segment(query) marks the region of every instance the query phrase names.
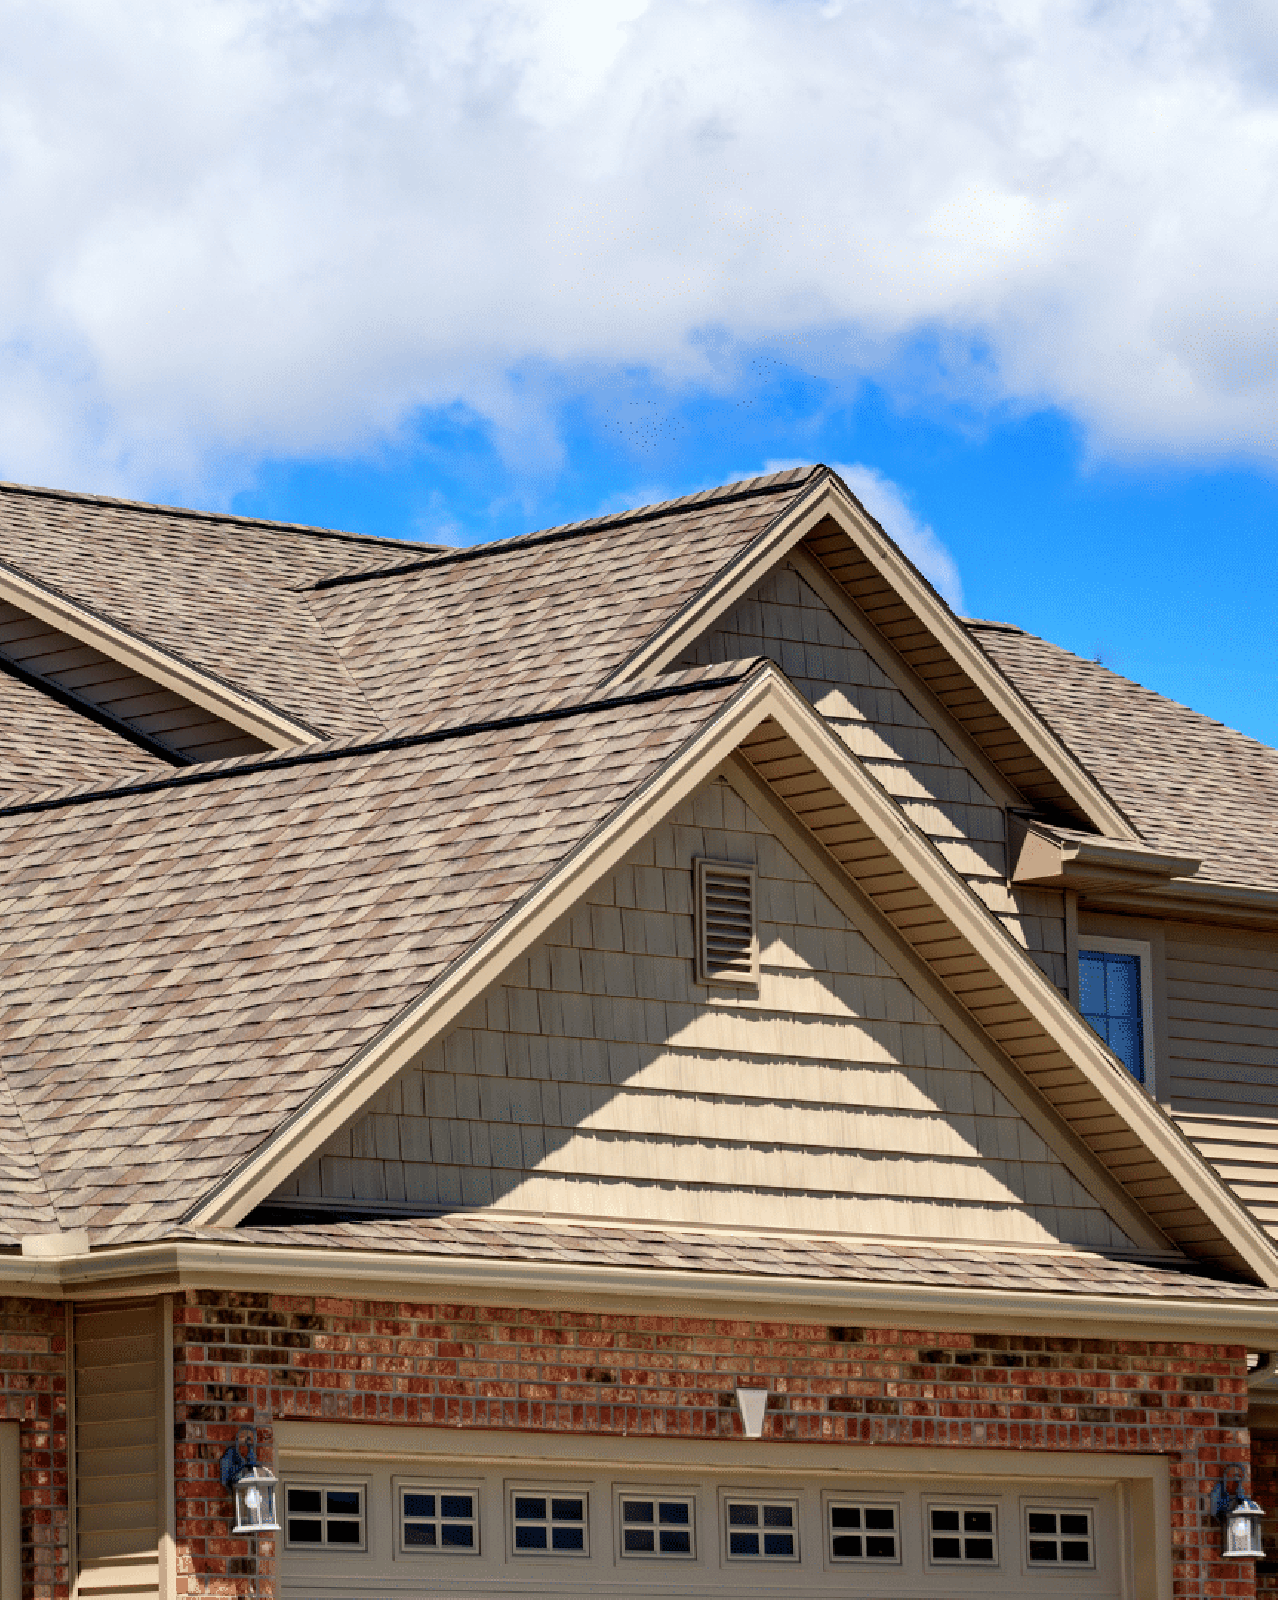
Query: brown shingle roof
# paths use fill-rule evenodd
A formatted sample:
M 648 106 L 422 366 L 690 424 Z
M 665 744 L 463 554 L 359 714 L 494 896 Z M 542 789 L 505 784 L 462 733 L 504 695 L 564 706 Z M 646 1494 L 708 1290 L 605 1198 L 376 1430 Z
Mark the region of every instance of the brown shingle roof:
M 912 1247 L 898 1242 L 710 1232 L 469 1214 L 449 1217 L 367 1219 L 268 1226 L 245 1224 L 231 1234 L 204 1229 L 175 1230 L 169 1237 L 270 1245 L 381 1252 L 450 1259 L 470 1258 L 833 1281 L 1065 1294 L 1275 1302 L 1274 1291 L 1211 1277 L 1172 1265 L 1078 1251 L 998 1251 L 940 1244 Z
M 1198 879 L 1278 890 L 1278 751 L 1055 645 L 1005 624 L 969 623 L 979 643 L 1131 819 L 1146 842 L 1169 851 L 1201 858 Z
M 506 715 L 583 698 L 793 505 L 817 469 L 804 467 L 660 505 L 455 553 L 439 559 L 345 579 L 313 591 L 308 599 L 326 635 L 388 729 L 447 725 L 479 715 Z
M 679 688 L 519 725 L 347 751 L 251 758 L 183 771 L 111 796 L 80 796 L 0 815 L 0 1063 L 64 1227 L 116 1227 L 137 1236 L 146 1223 L 174 1221 L 425 989 L 732 697 L 746 669 L 686 674 Z M 4 1214 L 0 1226 L 12 1238 L 23 1219 Z
M 172 771 L 171 764 L 143 750 L 134 743 L 0 666 L 0 800 L 72 785 L 99 784 Z

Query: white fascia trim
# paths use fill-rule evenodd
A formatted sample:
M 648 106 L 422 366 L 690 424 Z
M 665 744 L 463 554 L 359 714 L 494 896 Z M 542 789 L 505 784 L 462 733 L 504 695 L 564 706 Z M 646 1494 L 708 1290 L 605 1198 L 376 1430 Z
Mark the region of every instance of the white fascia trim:
M 1278 1248 L 1166 1114 L 1114 1058 L 1096 1034 L 976 896 L 972 889 L 801 697 L 786 683 L 776 721 L 871 829 L 892 850 L 900 864 L 969 941 L 1009 989 L 1061 1047 L 1111 1108 L 1123 1119 L 1268 1286 L 1278 1287 Z
M 973 641 L 946 604 L 857 503 L 836 476 L 829 471 L 709 588 L 703 591 L 614 673 L 608 683 L 652 675 L 667 669 L 688 646 L 826 518 L 833 519 L 869 559 L 1070 796 L 1103 835 L 1140 844 L 1139 836 L 1127 819 L 1032 708 Z
M 29 1289 L 54 1298 L 99 1299 L 201 1288 L 268 1290 L 275 1293 L 336 1294 L 458 1303 L 494 1304 L 494 1296 L 512 1297 L 519 1305 L 578 1308 L 585 1302 L 621 1311 L 651 1312 L 653 1304 L 703 1306 L 718 1316 L 812 1319 L 881 1326 L 1089 1333 L 1096 1337 L 1148 1338 L 1154 1328 L 1159 1339 L 1241 1343 L 1262 1350 L 1278 1347 L 1278 1296 L 1263 1301 L 1189 1300 L 1173 1297 L 1046 1293 L 936 1285 L 898 1284 L 458 1257 L 428 1257 L 403 1253 L 192 1241 L 110 1249 L 57 1263 L 57 1279 Z M 16 1257 L 0 1258 L 0 1284 L 7 1288 Z
M 590 885 L 622 860 L 673 806 L 707 780 L 729 752 L 781 702 L 784 679 L 770 663 L 753 671 L 718 714 L 617 812 L 585 840 L 504 919 L 348 1064 L 322 1091 L 204 1199 L 188 1219 L 197 1226 L 230 1226 L 240 1221 L 345 1123 L 493 983 L 525 949 L 548 931 Z
M 162 649 L 130 633 L 9 567 L 0 565 L 0 598 L 213 714 L 279 751 L 315 741 L 317 733 L 254 697 L 247 696 Z

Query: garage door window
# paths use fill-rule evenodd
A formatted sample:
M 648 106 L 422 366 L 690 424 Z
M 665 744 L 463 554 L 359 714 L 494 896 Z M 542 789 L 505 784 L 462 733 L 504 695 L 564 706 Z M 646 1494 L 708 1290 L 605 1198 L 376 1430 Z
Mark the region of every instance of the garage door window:
M 365 1491 L 361 1485 L 287 1485 L 285 1491 L 286 1513 L 286 1544 L 291 1548 L 342 1547 L 348 1549 L 363 1549 L 365 1541 Z
M 1026 1508 L 1026 1548 L 1028 1565 L 1035 1567 L 1080 1570 L 1094 1565 L 1094 1546 L 1091 1508 L 1082 1507 L 1062 1508 L 1031 1505 Z
M 515 1555 L 540 1555 L 585 1556 L 589 1554 L 587 1506 L 589 1498 L 584 1494 L 516 1489 L 511 1492 L 512 1534 L 512 1549 Z
M 827 1525 L 830 1559 L 835 1562 L 900 1562 L 900 1551 L 898 1541 L 898 1507 L 893 1504 L 854 1503 L 843 1501 L 830 1501 L 827 1505 Z
M 695 1528 L 695 1501 L 689 1496 L 661 1495 L 621 1491 L 617 1498 L 620 1553 L 623 1558 L 688 1560 L 696 1557 Z
M 928 1507 L 929 1559 L 935 1565 L 996 1565 L 998 1557 L 996 1507 L 948 1504 L 941 1505 L 934 1504 Z
M 448 1553 L 475 1554 L 479 1548 L 478 1504 L 475 1489 L 409 1485 L 399 1489 L 400 1547 L 404 1552 L 429 1551 Z
M 730 1560 L 760 1560 L 797 1561 L 799 1556 L 797 1505 L 793 1500 L 756 1499 L 732 1496 L 724 1500 L 726 1556 Z

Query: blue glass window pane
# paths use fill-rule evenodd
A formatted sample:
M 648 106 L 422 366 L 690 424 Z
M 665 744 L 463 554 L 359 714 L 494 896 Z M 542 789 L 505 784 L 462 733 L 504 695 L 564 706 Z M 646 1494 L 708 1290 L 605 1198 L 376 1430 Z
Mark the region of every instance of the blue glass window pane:
M 433 1517 L 435 1513 L 435 1497 L 431 1495 L 426 1495 L 411 1493 L 406 1493 L 404 1497 L 404 1515 L 411 1517 Z
M 473 1548 L 474 1540 L 474 1530 L 472 1526 L 465 1524 L 446 1524 L 441 1525 L 441 1544 L 452 1547 Z
M 690 1532 L 678 1529 L 662 1529 L 660 1533 L 660 1548 L 662 1553 L 669 1554 L 691 1554 L 691 1537 Z
M 446 1517 L 455 1517 L 470 1518 L 472 1514 L 473 1498 L 468 1495 L 443 1495 L 441 1499 L 441 1516 Z
M 1081 950 L 1079 960 L 1080 982 L 1080 1010 L 1087 1021 L 1105 1041 L 1137 1080 L 1145 1082 L 1140 958 L 1135 955 Z
M 552 1540 L 553 1548 L 559 1550 L 575 1550 L 579 1551 L 584 1549 L 584 1529 L 580 1527 L 567 1527 L 555 1526 L 552 1531 Z

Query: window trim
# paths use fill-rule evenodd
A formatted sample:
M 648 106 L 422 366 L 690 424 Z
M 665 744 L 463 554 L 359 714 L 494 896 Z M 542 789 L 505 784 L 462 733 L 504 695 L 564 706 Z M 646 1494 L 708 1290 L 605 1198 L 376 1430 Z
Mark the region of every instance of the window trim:
M 470 1480 L 395 1476 L 391 1480 L 393 1531 L 393 1558 L 411 1560 L 437 1557 L 480 1556 L 483 1537 L 482 1480 Z M 473 1547 L 408 1545 L 403 1538 L 404 1520 L 473 1522 L 475 1535 Z M 473 1518 L 444 1519 L 441 1515 L 433 1519 L 404 1517 L 403 1496 L 407 1493 L 420 1493 L 436 1495 L 461 1494 L 471 1496 L 474 1512 Z
M 904 1558 L 903 1501 L 893 1494 L 879 1495 L 863 1492 L 825 1489 L 820 1496 L 825 1566 L 828 1570 L 835 1571 L 902 1567 Z M 833 1549 L 834 1531 L 830 1517 L 835 1507 L 856 1507 L 863 1512 L 867 1509 L 892 1509 L 895 1519 L 893 1530 L 897 1554 L 893 1557 L 845 1557 L 835 1556 Z M 863 1537 L 867 1531 L 862 1527 Z
M 803 1541 L 801 1535 L 802 1511 L 804 1497 L 802 1489 L 769 1489 L 759 1485 L 747 1488 L 734 1488 L 721 1485 L 718 1490 L 719 1508 L 719 1538 L 721 1542 L 721 1560 L 726 1565 L 743 1565 L 758 1568 L 794 1566 L 804 1562 Z M 729 1505 L 733 1503 L 768 1505 L 785 1505 L 791 1507 L 793 1519 L 788 1531 L 793 1532 L 794 1553 L 788 1556 L 766 1555 L 761 1551 L 757 1556 L 732 1554 L 730 1547 Z M 760 1534 L 764 1527 L 759 1524 Z
M 700 1561 L 701 1553 L 699 1538 L 700 1496 L 696 1487 L 686 1484 L 680 1487 L 641 1482 L 618 1482 L 613 1484 L 613 1513 L 615 1554 L 618 1562 L 638 1561 L 660 1564 L 666 1562 L 680 1564 Z M 622 1502 L 626 1499 L 674 1500 L 688 1502 L 692 1516 L 689 1527 L 691 1547 L 690 1553 L 664 1553 L 658 1550 L 651 1552 L 626 1551 L 624 1547 L 625 1526 L 622 1515 Z
M 574 1562 L 591 1559 L 593 1554 L 591 1500 L 592 1483 L 584 1481 L 531 1480 L 507 1480 L 504 1486 L 507 1561 L 517 1561 L 527 1558 L 541 1561 L 564 1560 Z M 555 1498 L 577 1499 L 583 1502 L 583 1545 L 581 1549 L 556 1549 L 550 1541 L 545 1548 L 516 1546 L 515 1499 L 521 1496 L 541 1498 L 551 1503 Z M 548 1516 L 546 1526 L 553 1529 L 553 1516 Z M 578 1526 L 575 1522 L 566 1525 Z
M 1097 1549 L 1099 1541 L 1099 1506 L 1095 1500 L 1030 1496 L 1021 1499 L 1021 1541 L 1023 1573 L 1027 1576 L 1054 1575 L 1065 1576 L 1071 1573 L 1095 1573 L 1097 1569 Z M 1034 1562 L 1030 1557 L 1029 1514 L 1035 1511 L 1062 1514 L 1085 1512 L 1089 1518 L 1091 1560 L 1087 1563 Z
M 297 1476 L 289 1474 L 280 1485 L 280 1501 L 282 1512 L 282 1546 L 291 1554 L 305 1554 L 331 1557 L 334 1553 L 367 1554 L 369 1547 L 370 1479 L 366 1477 L 346 1477 L 309 1475 Z M 294 1489 L 317 1490 L 321 1493 L 358 1491 L 361 1497 L 358 1520 L 362 1531 L 359 1542 L 329 1542 L 323 1538 L 318 1542 L 293 1541 L 289 1534 L 289 1519 L 288 1492 Z M 324 1529 L 331 1514 L 339 1522 L 357 1520 L 347 1515 L 332 1514 L 322 1509 L 319 1514 L 298 1514 L 297 1520 L 313 1520 L 318 1515 Z
M 1089 934 L 1079 931 L 1077 954 L 1081 969 L 1081 960 L 1088 952 L 1134 956 L 1140 960 L 1142 1043 L 1145 1074 L 1142 1086 L 1156 1099 L 1157 1067 L 1155 1044 L 1153 982 L 1153 947 L 1151 941 Z M 1078 1008 L 1081 1015 L 1081 979 L 1079 980 L 1080 1002 Z

